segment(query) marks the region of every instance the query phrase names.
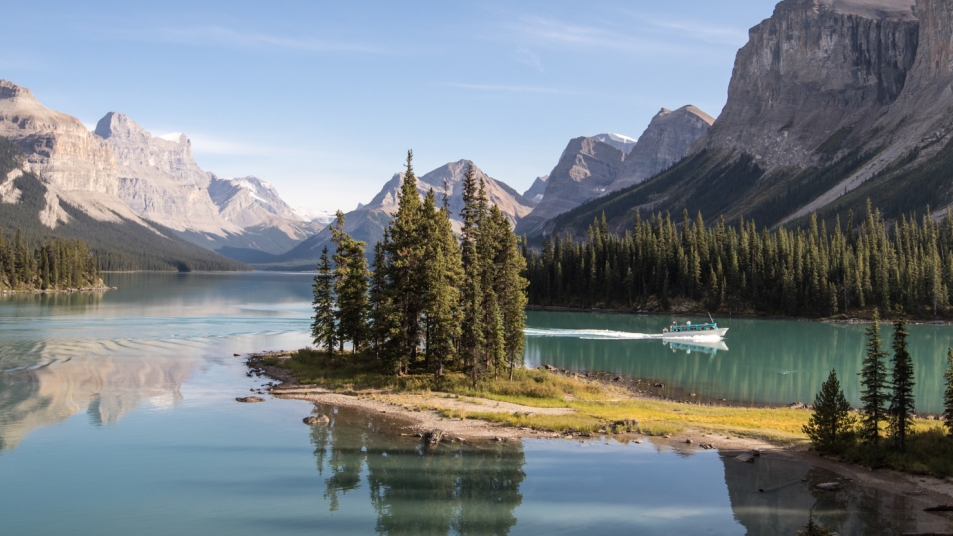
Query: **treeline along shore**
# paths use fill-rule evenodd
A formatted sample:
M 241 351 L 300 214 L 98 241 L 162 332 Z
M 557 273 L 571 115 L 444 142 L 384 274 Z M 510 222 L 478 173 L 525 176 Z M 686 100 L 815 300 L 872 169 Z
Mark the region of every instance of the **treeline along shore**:
M 608 231 L 604 217 L 591 223 L 586 241 L 576 241 L 570 236 L 546 236 L 539 251 L 524 247 L 530 305 L 637 310 L 657 312 L 702 312 L 818 318 L 869 316 L 874 308 L 890 312 L 899 304 L 914 318 L 953 318 L 953 218 L 949 214 L 939 223 L 930 217 L 929 207 L 922 219 L 904 217 L 890 223 L 868 202 L 866 213 L 858 222 L 851 212 L 843 223 L 838 216 L 831 230 L 812 215 L 808 228 L 759 229 L 754 221 L 742 221 L 730 226 L 722 218 L 709 227 L 700 213 L 692 220 L 686 210 L 679 225 L 669 214 L 654 214 L 644 220 L 638 215 L 633 228 L 620 235 Z
M 103 282 L 98 258 L 91 254 L 85 242 L 78 240 L 73 241 L 57 238 L 38 244 L 31 248 L 23 238 L 18 228 L 11 242 L 6 240 L 0 228 L 0 291 L 7 292 L 30 291 L 67 291 L 105 289 Z

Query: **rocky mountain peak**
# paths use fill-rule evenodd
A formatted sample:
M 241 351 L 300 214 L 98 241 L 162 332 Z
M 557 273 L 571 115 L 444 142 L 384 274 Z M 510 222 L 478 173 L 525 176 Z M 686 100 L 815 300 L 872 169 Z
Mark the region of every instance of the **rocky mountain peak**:
M 22 87 L 12 82 L 4 80 L 0 80 L 0 99 L 18 99 L 35 102 L 38 102 L 32 93 L 28 88 Z
M 97 123 L 94 133 L 104 139 L 111 139 L 120 140 L 131 143 L 135 143 L 148 144 L 152 136 L 151 134 L 124 114 L 116 112 L 109 112 L 102 118 Z

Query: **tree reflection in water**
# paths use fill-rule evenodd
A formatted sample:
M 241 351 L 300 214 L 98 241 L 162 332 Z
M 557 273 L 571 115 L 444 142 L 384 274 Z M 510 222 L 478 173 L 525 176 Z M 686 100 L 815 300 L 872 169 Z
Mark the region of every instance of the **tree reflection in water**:
M 525 458 L 521 442 L 511 442 L 471 445 L 457 443 L 426 447 L 416 438 L 397 438 L 381 429 L 386 425 L 357 412 L 326 408 L 331 419 L 329 426 L 318 426 L 311 430 L 317 469 L 322 476 L 326 476 L 324 497 L 331 511 L 339 508 L 339 495 L 360 488 L 365 475 L 371 503 L 377 513 L 377 532 L 383 534 L 440 534 L 457 533 L 506 534 L 516 523 L 515 509 L 522 501 L 520 486 L 525 476 L 523 469 Z M 367 425 L 355 426 L 354 419 L 363 419 Z

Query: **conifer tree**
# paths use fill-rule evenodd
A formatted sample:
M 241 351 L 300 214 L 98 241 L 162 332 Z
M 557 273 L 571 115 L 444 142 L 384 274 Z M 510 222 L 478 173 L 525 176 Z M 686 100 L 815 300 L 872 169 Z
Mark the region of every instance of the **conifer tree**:
M 337 246 L 333 258 L 335 265 L 335 292 L 337 296 L 337 309 L 336 313 L 338 334 L 338 343 L 343 347 L 344 341 L 351 341 L 354 352 L 360 350 L 367 337 L 368 285 L 369 274 L 364 253 L 365 242 L 355 240 L 344 230 L 345 216 L 342 211 L 337 211 L 335 224 L 331 227 L 332 241 Z
M 873 446 L 876 453 L 879 449 L 880 433 L 880 426 L 886 419 L 886 405 L 888 398 L 887 388 L 888 382 L 886 366 L 884 360 L 886 354 L 882 349 L 879 326 L 879 314 L 876 307 L 873 312 L 873 324 L 865 331 L 868 339 L 866 354 L 861 367 L 861 391 L 862 413 L 860 434 L 864 443 Z
M 421 216 L 421 204 L 417 187 L 417 180 L 412 167 L 412 151 L 408 151 L 406 169 L 399 193 L 397 210 L 390 228 L 390 240 L 385 246 L 389 259 L 389 276 L 394 317 L 399 323 L 399 329 L 391 338 L 392 357 L 395 361 L 398 374 L 406 373 L 410 364 L 416 361 L 422 336 L 421 317 L 423 310 L 423 290 L 426 284 L 425 247 Z
M 455 345 L 461 334 L 460 295 L 459 288 L 463 274 L 460 257 L 460 250 L 453 234 L 446 200 L 443 208 L 437 210 L 435 194 L 431 189 L 424 201 L 422 213 L 425 229 L 426 286 L 424 292 L 424 312 L 426 319 L 426 358 L 435 378 L 439 379 L 443 375 L 445 367 L 452 361 L 456 353 Z
M 475 387 L 481 375 L 481 359 L 486 345 L 483 276 L 483 268 L 478 247 L 482 223 L 484 216 L 480 206 L 478 186 L 472 162 L 468 162 L 464 177 L 462 194 L 464 206 L 461 212 L 462 225 L 461 232 L 461 256 L 464 275 L 461 297 L 462 307 L 462 330 L 460 343 L 465 372 L 470 376 L 472 383 Z
M 944 406 L 943 419 L 950 436 L 953 436 L 953 348 L 949 348 L 947 356 L 947 369 L 944 374 L 946 385 L 944 396 Z
M 520 252 L 518 239 L 511 229 L 509 221 L 498 207 L 494 206 L 490 209 L 489 219 L 492 223 L 489 227 L 494 236 L 493 241 L 497 247 L 493 262 L 495 266 L 495 292 L 499 306 L 502 325 L 503 361 L 502 365 L 509 369 L 509 377 L 512 379 L 514 369 L 522 366 L 525 343 L 525 308 L 527 301 L 525 290 L 529 283 L 522 275 L 526 267 L 525 257 Z
M 891 379 L 892 395 L 889 408 L 889 414 L 890 430 L 895 440 L 897 449 L 901 452 L 905 452 L 906 440 L 909 430 L 913 425 L 913 413 L 915 409 L 915 400 L 913 390 L 914 384 L 914 371 L 912 358 L 908 350 L 906 338 L 909 335 L 905 327 L 905 317 L 899 309 L 894 325 L 893 352 Z
M 824 452 L 833 452 L 854 426 L 854 419 L 849 413 L 851 408 L 843 392 L 835 371 L 832 370 L 828 378 L 822 385 L 814 401 L 814 411 L 808 422 L 802 429 L 808 436 L 816 450 Z
M 385 251 L 385 245 L 389 240 L 389 232 L 386 228 L 383 238 L 375 246 L 372 264 L 372 275 L 369 288 L 368 305 L 368 315 L 370 343 L 378 359 L 382 358 L 381 352 L 383 344 L 391 337 L 392 313 L 388 292 L 387 267 L 387 259 Z
M 334 275 L 328 255 L 327 247 L 325 245 L 317 267 L 317 274 L 314 278 L 313 291 L 313 307 L 315 313 L 312 324 L 312 337 L 315 345 L 326 350 L 329 355 L 333 354 L 334 348 L 337 341 L 337 332 L 335 321 Z

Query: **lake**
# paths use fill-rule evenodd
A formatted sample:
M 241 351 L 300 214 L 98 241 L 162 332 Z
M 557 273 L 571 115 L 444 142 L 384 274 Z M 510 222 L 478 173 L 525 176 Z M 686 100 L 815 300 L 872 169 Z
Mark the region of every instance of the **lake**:
M 416 439 L 394 436 L 381 416 L 330 406 L 331 426 L 311 428 L 300 423 L 312 406 L 300 401 L 274 400 L 246 406 L 233 400 L 263 385 L 262 379 L 248 377 L 240 354 L 267 349 L 291 349 L 309 344 L 311 275 L 266 273 L 192 274 L 107 274 L 107 283 L 119 289 L 100 294 L 7 295 L 0 298 L 0 522 L 3 534 L 542 534 L 794 534 L 813 510 L 821 522 L 843 534 L 953 529 L 950 519 L 925 513 L 899 496 L 851 485 L 839 493 L 816 492 L 811 485 L 837 476 L 820 469 L 766 456 L 754 464 L 740 463 L 715 451 L 694 450 L 646 440 L 641 443 L 600 438 L 582 441 L 544 440 L 424 448 Z M 863 343 L 863 326 L 760 320 L 718 320 L 731 329 L 723 347 L 676 347 L 638 335 L 658 333 L 671 317 L 530 312 L 526 362 L 656 379 L 672 386 L 671 396 L 684 392 L 754 404 L 809 401 L 831 366 L 846 376 L 855 373 Z M 940 370 L 931 356 L 953 342 L 952 328 L 911 326 L 911 340 L 919 371 Z M 918 404 L 938 404 L 939 392 L 919 381 Z

